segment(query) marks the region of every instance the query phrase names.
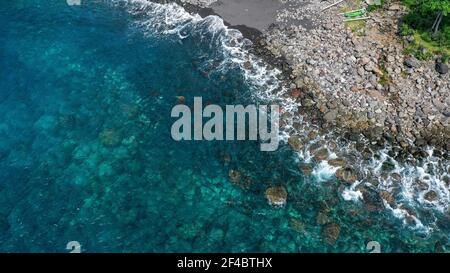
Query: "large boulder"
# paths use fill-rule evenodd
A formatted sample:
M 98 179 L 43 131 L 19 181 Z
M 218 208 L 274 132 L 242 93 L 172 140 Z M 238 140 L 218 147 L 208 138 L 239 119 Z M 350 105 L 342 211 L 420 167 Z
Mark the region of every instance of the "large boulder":
M 328 164 L 334 167 L 341 167 L 345 166 L 346 162 L 344 159 L 338 158 L 334 158 L 336 159 L 330 159 L 328 162 Z
M 287 198 L 287 193 L 286 189 L 282 186 L 273 186 L 275 187 L 271 187 L 266 190 L 265 195 L 267 199 L 269 204 L 275 206 L 283 206 L 286 204 Z
M 448 65 L 443 63 L 439 61 L 437 61 L 435 67 L 436 71 L 441 74 L 443 75 L 448 73 L 449 72 L 449 68 Z
M 322 149 L 317 150 L 315 154 L 314 153 L 314 157 L 317 161 L 321 161 L 324 160 L 328 158 L 329 154 L 328 150 L 326 148 L 322 148 Z
M 303 147 L 303 144 L 299 136 L 290 136 L 288 140 L 288 144 L 290 145 L 292 149 L 296 151 L 300 151 Z
M 356 182 L 357 178 L 357 176 L 354 170 L 350 167 L 347 167 L 337 170 L 336 175 L 338 178 L 347 184 L 351 185 L 352 184 Z

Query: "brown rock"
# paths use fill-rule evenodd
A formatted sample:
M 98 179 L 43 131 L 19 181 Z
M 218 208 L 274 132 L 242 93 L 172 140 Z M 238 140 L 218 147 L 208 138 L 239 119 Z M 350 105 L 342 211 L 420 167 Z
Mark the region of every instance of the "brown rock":
M 347 167 L 337 170 L 336 175 L 339 179 L 343 181 L 347 184 L 352 184 L 357 181 L 357 177 L 355 173 L 352 168 L 348 167 Z
M 334 223 L 329 223 L 331 224 L 326 225 L 323 230 L 322 232 L 322 236 L 326 243 L 331 244 L 329 245 L 334 245 L 340 234 L 340 227 L 338 224 Z
M 179 104 L 185 104 L 185 97 L 183 96 L 176 96 L 176 103 Z
M 265 195 L 267 199 L 269 204 L 275 206 L 283 206 L 286 204 L 287 198 L 287 193 L 286 189 L 282 186 L 273 186 L 275 187 L 271 187 L 266 190 Z
M 236 184 L 239 183 L 242 177 L 241 173 L 239 171 L 235 170 L 230 170 L 229 173 L 229 177 L 231 181 L 231 182 Z
M 229 173 L 229 177 L 231 182 L 235 185 L 245 190 L 251 189 L 250 188 L 253 183 L 252 179 L 248 176 L 244 174 L 239 171 L 235 170 L 230 170 Z
M 310 140 L 314 140 L 318 135 L 317 131 L 310 131 L 308 134 L 308 139 Z
M 301 93 L 302 92 L 298 89 L 293 89 L 291 92 L 291 96 L 295 98 L 296 98 L 300 97 Z
M 379 193 L 376 192 L 376 191 L 369 188 L 363 188 L 362 191 L 363 198 L 363 202 L 366 208 L 370 211 L 380 211 L 384 209 L 384 204 L 382 198 L 381 198 Z
M 380 193 L 380 197 L 386 201 L 389 205 L 393 206 L 395 203 L 395 199 L 393 195 L 389 192 L 385 191 L 381 191 Z
M 323 160 L 327 159 L 329 154 L 327 149 L 325 148 L 321 148 L 323 149 L 320 149 L 316 152 L 314 156 L 316 160 L 320 161 Z
M 300 151 L 303 147 L 303 144 L 298 136 L 290 136 L 288 140 L 288 144 L 296 151 Z
M 345 166 L 346 163 L 344 159 L 336 158 L 337 159 L 332 159 L 328 161 L 328 164 L 334 167 L 341 167 Z

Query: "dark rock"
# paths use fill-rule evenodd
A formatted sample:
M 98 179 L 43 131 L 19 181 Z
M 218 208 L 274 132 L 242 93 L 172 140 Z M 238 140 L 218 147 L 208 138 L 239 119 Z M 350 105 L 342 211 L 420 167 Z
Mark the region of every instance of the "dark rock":
M 382 164 L 382 170 L 385 171 L 391 171 L 395 170 L 396 167 L 393 161 L 389 159 L 389 160 L 384 161 Z
M 415 68 L 420 67 L 420 60 L 419 62 L 416 58 L 412 57 L 409 57 L 405 59 L 404 62 L 405 65 L 410 68 Z
M 248 61 L 244 62 L 244 65 L 243 65 L 245 69 L 249 70 L 252 69 L 252 65 L 250 61 Z
M 432 202 L 432 201 L 436 201 L 438 198 L 438 196 L 436 192 L 434 191 L 428 191 L 424 196 L 425 200 Z
M 443 75 L 448 73 L 449 72 L 449 68 L 448 65 L 445 64 L 439 61 L 437 62 L 436 63 L 435 68 L 437 72 Z
M 366 207 L 369 211 L 381 211 L 384 207 L 384 205 L 382 199 L 378 193 L 374 190 L 367 188 L 365 188 L 362 193 L 363 193 L 363 201 Z

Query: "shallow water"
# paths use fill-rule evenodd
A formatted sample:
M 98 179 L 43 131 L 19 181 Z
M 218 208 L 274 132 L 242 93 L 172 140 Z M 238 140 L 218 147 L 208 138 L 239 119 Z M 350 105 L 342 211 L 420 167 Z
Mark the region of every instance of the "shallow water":
M 275 90 L 281 89 L 274 76 L 278 72 L 267 69 L 256 57 L 247 54 L 248 42 L 235 31 L 227 29 L 218 17 L 199 18 L 190 16 L 175 5 L 164 6 L 138 1 L 82 1 L 82 6 L 68 6 L 65 1 L 24 0 L 1 2 L 0 7 L 0 129 L 0 252 L 65 252 L 68 241 L 79 241 L 86 252 L 223 252 L 367 252 L 366 245 L 370 240 L 380 242 L 382 252 L 415 252 L 448 251 L 450 226 L 447 212 L 426 211 L 420 214 L 422 222 L 429 227 L 426 232 L 405 224 L 388 209 L 370 209 L 360 201 L 347 201 L 338 189 L 341 184 L 327 165 L 319 162 L 313 176 L 305 176 L 298 170 L 299 158 L 286 144 L 274 153 L 260 152 L 258 143 L 246 141 L 224 142 L 174 142 L 169 133 L 174 120 L 170 116 L 171 108 L 184 96 L 186 105 L 191 105 L 195 96 L 202 96 L 204 102 L 218 104 L 246 104 L 260 100 L 267 101 Z M 286 206 L 278 208 L 269 205 L 264 195 L 267 187 L 283 185 L 289 193 Z M 243 178 L 234 184 L 229 177 L 230 170 L 239 171 Z M 243 64 L 249 57 L 254 65 L 253 69 L 243 70 Z M 326 235 L 339 229 L 336 241 L 331 242 Z

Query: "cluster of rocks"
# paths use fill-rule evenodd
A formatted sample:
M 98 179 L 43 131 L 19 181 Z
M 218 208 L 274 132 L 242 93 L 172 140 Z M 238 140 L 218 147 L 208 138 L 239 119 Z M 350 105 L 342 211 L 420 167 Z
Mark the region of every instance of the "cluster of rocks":
M 370 13 L 371 19 L 364 23 L 345 24 L 340 13 L 344 8 L 351 9 L 361 6 L 352 6 L 352 1 L 347 1 L 340 6 L 321 12 L 324 5 L 323 1 L 313 0 L 306 4 L 302 1 L 297 1 L 300 8 L 280 9 L 277 25 L 266 32 L 263 45 L 276 56 L 284 56 L 292 69 L 292 81 L 291 88 L 309 92 L 313 95 L 302 98 L 302 107 L 313 112 L 321 112 L 325 124 L 347 129 L 355 133 L 363 133 L 373 141 L 383 137 L 400 143 L 402 147 L 409 148 L 413 142 L 419 146 L 430 145 L 450 150 L 449 112 L 450 100 L 449 94 L 450 82 L 447 65 L 437 61 L 420 61 L 412 56 L 405 55 L 405 46 L 412 41 L 411 37 L 399 37 L 399 21 L 405 13 L 405 8 L 398 3 L 388 2 L 384 8 Z

